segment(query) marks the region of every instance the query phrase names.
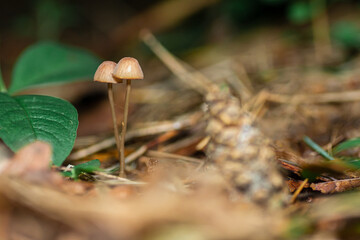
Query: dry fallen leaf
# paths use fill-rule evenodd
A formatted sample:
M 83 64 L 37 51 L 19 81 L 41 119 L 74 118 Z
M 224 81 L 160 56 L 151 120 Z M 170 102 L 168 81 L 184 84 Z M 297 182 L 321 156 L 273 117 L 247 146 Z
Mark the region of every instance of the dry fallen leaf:
M 26 146 L 21 149 L 15 154 L 13 158 L 9 160 L 7 164 L 4 168 L 2 172 L 5 175 L 9 177 L 14 177 L 21 178 L 27 181 L 36 183 L 41 184 L 60 184 L 62 181 L 62 177 L 58 174 L 50 170 L 51 158 L 52 154 L 52 150 L 50 145 L 44 142 L 37 141 Z
M 316 191 L 320 191 L 325 194 L 342 192 L 354 189 L 355 188 L 360 187 L 360 178 L 353 178 L 355 179 L 350 179 L 338 180 L 326 182 L 318 183 L 314 183 L 310 184 L 311 188 Z
M 313 183 L 309 183 L 305 184 L 304 188 L 310 188 L 315 191 L 319 191 L 324 194 L 329 194 L 343 192 L 355 189 L 356 188 L 360 187 L 360 178 L 354 178 L 352 179 L 348 179 L 338 180 L 323 182 Z M 290 192 L 294 192 L 303 182 L 302 180 L 295 180 L 291 179 L 287 181 L 287 182 Z

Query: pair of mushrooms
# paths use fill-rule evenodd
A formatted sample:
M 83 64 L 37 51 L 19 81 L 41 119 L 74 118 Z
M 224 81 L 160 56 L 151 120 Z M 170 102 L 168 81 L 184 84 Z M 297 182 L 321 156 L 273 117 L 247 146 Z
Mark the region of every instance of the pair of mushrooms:
M 133 58 L 129 57 L 124 57 L 117 63 L 110 61 L 105 61 L 101 64 L 99 66 L 94 76 L 94 81 L 100 82 L 108 84 L 108 95 L 110 103 L 113 121 L 114 128 L 114 132 L 116 143 L 120 164 L 120 169 L 119 176 L 124 178 L 125 174 L 125 166 L 124 147 L 129 105 L 129 101 L 131 86 L 131 80 L 143 79 L 144 77 L 142 70 L 137 60 Z M 121 135 L 121 139 L 119 136 L 119 132 L 117 123 L 116 116 L 114 101 L 114 95 L 113 84 L 121 83 L 126 79 L 126 84 L 125 103 Z

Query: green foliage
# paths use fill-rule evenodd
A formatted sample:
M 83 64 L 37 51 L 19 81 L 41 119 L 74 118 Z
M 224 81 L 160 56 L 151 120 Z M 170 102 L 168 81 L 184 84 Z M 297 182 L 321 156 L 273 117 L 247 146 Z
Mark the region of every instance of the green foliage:
M 288 0 L 263 0 L 261 1 L 267 4 L 277 4 L 286 2 Z
M 91 173 L 95 171 L 99 171 L 103 170 L 100 167 L 100 161 L 97 159 L 96 159 L 88 162 L 77 165 L 72 168 L 70 172 L 63 172 L 63 175 L 67 177 L 70 177 L 76 180 L 77 179 L 78 179 L 80 174 L 85 172 L 86 173 Z
M 360 169 L 360 160 L 359 158 L 349 157 L 341 157 L 339 158 L 351 167 L 358 169 Z
M 237 22 L 241 22 L 253 15 L 255 15 L 257 8 L 260 4 L 256 1 L 247 1 L 229 0 L 231 1 L 226 1 L 224 2 L 222 7 L 222 11 L 226 13 L 229 18 L 234 20 Z
M 345 48 L 360 49 L 360 28 L 354 24 L 355 23 L 342 21 L 337 23 L 333 26 L 331 30 L 332 36 L 334 40 Z
M 72 2 L 57 0 L 28 0 L 26 3 L 27 7 L 17 13 L 10 23 L 10 27 L 17 35 L 26 36 L 40 40 L 57 40 L 65 29 L 69 27 L 74 27 L 78 26 L 81 19 L 80 15 L 81 15 L 80 9 L 76 7 L 76 3 Z
M 334 147 L 332 151 L 334 155 L 339 156 L 340 159 L 351 167 L 358 169 L 360 169 L 360 158 L 356 157 L 340 156 L 339 155 L 340 152 L 353 148 L 360 147 L 360 138 L 353 138 L 341 143 L 335 147 Z
M 301 173 L 301 175 L 305 180 L 306 178 L 311 182 L 315 181 L 317 177 L 321 175 L 322 172 L 317 171 L 313 169 L 310 169 L 304 168 Z
M 29 47 L 21 56 L 15 66 L 13 77 L 8 94 L 0 73 L 0 138 L 15 152 L 25 145 L 38 140 L 47 142 L 51 144 L 53 149 L 53 163 L 56 165 L 61 165 L 72 149 L 76 137 L 76 133 L 78 125 L 78 117 L 76 109 L 68 102 L 60 99 L 48 96 L 28 95 L 13 96 L 9 95 L 35 86 L 64 83 L 68 83 L 79 80 L 84 80 L 92 77 L 100 61 L 94 56 L 86 51 L 52 42 L 42 42 Z
M 96 159 L 88 162 L 77 165 L 74 168 L 76 173 L 85 172 L 89 173 L 100 170 L 100 161 L 97 159 Z
M 360 158 L 356 157 L 342 156 L 337 155 L 342 151 L 357 147 L 360 147 L 360 138 L 353 138 L 341 143 L 332 149 L 331 154 L 328 153 L 318 145 L 309 138 L 310 137 L 304 136 L 304 140 L 310 147 L 321 155 L 326 159 L 329 160 L 335 160 L 335 157 L 347 166 L 351 168 L 360 169 Z M 312 178 L 317 176 L 313 171 L 309 171 L 307 172 L 303 171 L 303 176 L 307 178 Z
M 30 143 L 38 140 L 47 142 L 51 144 L 53 149 L 53 161 L 55 165 L 61 165 L 70 152 L 73 146 L 76 137 L 76 133 L 78 125 L 77 112 L 75 108 L 68 102 L 54 97 L 34 95 L 25 95 L 13 97 L 5 93 L 0 93 L 0 121 L 0 136 L 5 143 L 14 151 L 18 150 L 22 147 Z
M 45 85 L 72 82 L 80 80 L 87 80 L 92 77 L 97 68 L 100 63 L 99 59 L 87 51 L 73 47 L 69 47 L 64 45 L 53 42 L 40 42 L 26 49 L 17 62 L 13 74 L 12 82 L 9 88 L 9 93 L 13 94 L 22 90 L 41 85 Z
M 312 14 L 312 12 L 310 4 L 309 5 L 308 1 L 296 1 L 289 6 L 288 13 L 288 17 L 291 22 L 295 24 L 302 24 L 306 23 L 311 20 Z
M 7 91 L 6 87 L 2 78 L 2 73 L 0 68 L 0 92 L 6 92 Z
M 292 218 L 291 218 L 286 228 L 284 233 L 284 237 L 288 239 L 300 239 L 304 237 L 306 235 L 313 231 L 311 224 L 311 223 L 308 218 L 306 218 L 302 216 L 296 216 Z
M 334 157 L 333 157 L 328 153 L 312 140 L 307 136 L 306 135 L 303 139 L 305 143 L 309 145 L 311 148 L 317 152 L 326 159 L 329 160 L 334 160 Z
M 342 151 L 352 148 L 359 147 L 360 145 L 360 138 L 354 138 L 341 143 L 334 148 L 333 149 L 333 154 L 337 154 Z
M 63 1 L 55 0 L 36 0 L 33 5 L 35 6 L 34 13 L 36 20 L 36 27 L 38 39 L 51 39 L 55 40 L 58 39 L 61 33 L 65 27 L 73 25 L 74 22 L 76 22 L 76 18 L 78 15 L 75 11 L 73 7 L 69 4 Z

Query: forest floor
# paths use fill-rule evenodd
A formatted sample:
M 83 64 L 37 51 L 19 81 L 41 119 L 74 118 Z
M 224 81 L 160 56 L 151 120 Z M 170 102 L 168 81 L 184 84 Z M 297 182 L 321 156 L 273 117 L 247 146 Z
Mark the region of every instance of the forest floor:
M 38 142 L 25 147 L 3 164 L 0 179 L 0 235 L 2 239 L 51 239 L 72 240 L 95 239 L 350 239 L 360 237 L 360 194 L 356 189 L 360 186 L 359 157 L 360 101 L 360 58 L 355 56 L 349 61 L 345 59 L 346 53 L 335 46 L 325 46 L 321 49 L 315 49 L 311 46 L 295 47 L 283 38 L 276 38 L 277 32 L 268 29 L 240 44 L 235 40 L 222 47 L 207 49 L 186 59 L 200 67 L 196 69 L 168 52 L 147 32 L 140 38 L 158 58 L 144 64 L 144 72 L 153 71 L 145 82 L 134 86 L 126 145 L 127 178 L 117 177 L 118 164 L 114 138 L 111 134 L 110 109 L 105 98 L 92 109 L 80 110 L 79 134 L 73 151 L 63 167 L 48 168 L 51 157 L 51 148 L 46 144 Z M 238 186 L 234 176 L 227 176 L 222 163 L 239 162 L 243 165 L 237 174 L 241 179 L 258 171 L 265 171 L 264 178 L 248 182 L 248 185 L 266 185 L 273 171 L 281 173 L 284 190 L 280 199 L 269 193 L 260 203 L 252 201 L 254 197 Z M 237 144 L 224 147 L 214 139 L 234 126 L 242 137 L 249 131 L 256 131 L 255 137 L 242 139 L 240 158 L 230 155 L 241 147 Z M 63 177 L 60 172 L 72 170 L 73 166 L 94 159 L 99 159 L 103 170 L 80 174 L 78 181 Z M 234 102 L 241 114 L 229 118 L 234 124 L 220 124 L 214 135 L 215 126 L 209 124 L 223 112 L 228 112 Z M 212 114 L 212 85 L 219 86 L 220 96 L 216 101 L 223 101 L 218 114 Z M 249 162 L 245 153 L 250 149 L 259 155 Z M 124 91 L 118 87 L 116 100 L 121 103 Z M 354 144 L 339 150 L 340 144 L 352 139 Z M 270 150 L 272 158 L 263 158 Z M 234 53 L 230 56 L 220 53 L 230 51 Z M 247 125 L 248 115 L 252 122 Z M 254 160 L 258 166 L 253 169 Z M 106 134 L 98 134 L 106 129 Z

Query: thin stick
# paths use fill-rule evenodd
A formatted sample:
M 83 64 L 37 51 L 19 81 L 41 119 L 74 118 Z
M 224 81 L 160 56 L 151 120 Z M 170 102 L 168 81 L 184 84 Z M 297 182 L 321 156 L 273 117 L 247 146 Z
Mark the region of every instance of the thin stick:
M 318 94 L 302 94 L 290 96 L 291 95 L 286 95 L 269 93 L 266 100 L 271 101 L 269 102 L 274 102 L 286 104 L 292 104 L 296 105 L 301 104 L 318 103 L 341 102 L 353 102 L 360 101 L 360 90 L 353 90 L 351 91 L 333 92 Z
M 198 143 L 202 140 L 203 136 L 196 135 L 192 135 L 194 136 L 191 136 L 167 145 L 158 149 L 164 152 L 172 153 L 184 148 L 194 145 Z
M 141 185 L 146 184 L 145 182 L 133 181 L 126 178 L 124 178 L 120 177 L 105 173 L 105 172 L 98 171 L 94 171 L 94 173 L 100 176 L 102 176 L 110 179 L 114 179 L 125 183 L 129 183 L 137 185 Z
M 101 171 L 94 171 L 93 173 L 97 175 L 105 177 L 109 179 L 113 179 L 126 183 L 138 185 L 146 184 L 145 182 L 133 181 L 126 178 L 123 178 L 109 174 L 106 173 Z M 56 169 L 67 172 L 72 170 L 71 169 L 75 166 L 69 165 L 65 167 L 61 166 L 62 167 L 54 167 L 52 168 Z
M 188 65 L 178 59 L 165 48 L 155 37 L 150 31 L 144 29 L 141 33 L 141 37 L 143 41 L 157 56 L 179 79 L 192 88 L 202 94 L 205 94 L 212 91 L 218 87 L 210 81 L 207 77 L 200 72 L 193 69 Z M 190 71 L 187 69 L 191 68 Z
M 126 80 L 126 89 L 125 98 L 124 117 L 122 129 L 121 140 L 121 150 L 120 169 L 119 176 L 122 177 L 126 176 L 125 175 L 125 157 L 124 152 L 125 146 L 124 148 L 126 131 L 127 126 L 128 114 L 129 105 L 131 86 L 131 80 Z
M 110 103 L 112 115 L 114 131 L 115 138 L 118 154 L 118 158 L 121 162 L 121 158 L 120 158 L 122 150 L 121 152 L 121 149 L 119 133 L 116 116 L 114 100 L 114 93 L 112 83 L 108 83 L 108 95 Z
M 292 197 L 290 201 L 291 204 L 295 202 L 296 200 L 296 199 L 306 184 L 307 184 L 308 180 L 307 177 L 301 184 L 295 192 Z
M 325 58 L 327 54 L 330 54 L 332 50 L 329 29 L 329 25 L 326 6 L 326 0 L 311 0 L 310 2 L 313 14 L 312 15 L 312 29 L 314 38 L 314 42 L 315 56 L 317 61 L 321 62 Z
M 135 151 L 125 157 L 125 163 L 127 164 L 135 160 L 143 155 L 147 150 L 156 146 L 170 139 L 179 134 L 179 131 L 169 131 L 171 132 L 167 132 L 161 135 L 154 140 L 148 143 L 143 145 Z M 116 165 L 105 170 L 110 171 L 112 171 L 118 168 L 118 166 Z
M 207 136 L 203 138 L 196 146 L 196 150 L 198 151 L 202 150 L 207 146 L 211 139 L 211 137 L 209 136 Z
M 128 155 L 125 159 L 125 163 L 129 163 L 135 160 L 144 154 L 148 149 L 147 145 L 142 145 L 141 147 L 132 153 Z
M 154 124 L 151 126 L 138 129 L 130 130 L 126 136 L 125 135 L 125 140 L 130 140 L 134 138 L 139 137 L 154 135 L 170 131 L 183 129 L 191 126 L 199 122 L 204 113 L 201 112 L 197 112 L 190 114 L 184 114 L 174 121 L 170 121 L 158 124 Z M 99 142 L 79 150 L 71 154 L 68 159 L 74 161 L 78 160 L 100 151 L 110 147 L 114 145 L 115 141 L 114 137 L 110 137 Z
M 196 158 L 184 156 L 176 154 L 170 153 L 161 152 L 157 151 L 149 150 L 147 155 L 151 157 L 162 158 L 176 159 L 185 161 L 193 163 L 198 164 L 202 162 L 203 162 L 203 160 Z

